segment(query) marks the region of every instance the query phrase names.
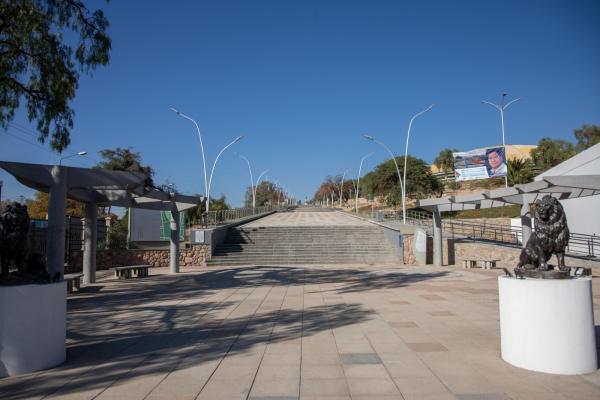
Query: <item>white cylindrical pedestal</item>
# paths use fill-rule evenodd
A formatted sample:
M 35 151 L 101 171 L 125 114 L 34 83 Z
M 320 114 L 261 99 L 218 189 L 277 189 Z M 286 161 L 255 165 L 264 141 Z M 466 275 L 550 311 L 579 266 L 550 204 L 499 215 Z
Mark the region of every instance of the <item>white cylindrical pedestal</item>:
M 561 279 L 519 279 L 502 276 L 498 278 L 502 359 L 512 365 L 529 370 L 548 373 L 569 375 L 589 373 L 598 369 L 595 336 L 591 278 Z
M 65 362 L 66 355 L 66 281 L 49 284 L 38 284 L 0 287 L 0 378 L 31 372 L 52 367 Z

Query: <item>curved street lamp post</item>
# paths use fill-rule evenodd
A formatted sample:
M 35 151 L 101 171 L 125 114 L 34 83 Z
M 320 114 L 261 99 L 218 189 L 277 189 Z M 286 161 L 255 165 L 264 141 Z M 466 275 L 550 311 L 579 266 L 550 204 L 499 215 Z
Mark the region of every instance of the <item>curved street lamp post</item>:
M 405 149 L 404 168 L 403 175 L 404 173 L 402 192 L 403 221 L 403 224 L 406 224 L 406 186 L 407 164 L 408 146 L 410 135 L 411 127 L 414 120 L 419 116 L 431 110 L 435 106 L 432 103 L 428 108 L 414 115 L 411 119 L 409 123 L 407 134 Z
M 188 120 L 192 122 L 196 128 L 201 147 L 201 151 L 203 163 L 204 185 L 206 197 L 205 204 L 205 211 L 208 212 L 210 207 L 210 191 L 211 187 L 212 179 L 217 162 L 222 153 L 229 147 L 234 144 L 240 141 L 243 137 L 243 135 L 239 136 L 223 148 L 218 154 L 213 163 L 210 175 L 210 179 L 207 179 L 206 157 L 205 156 L 204 148 L 201 131 L 196 121 L 190 117 L 182 113 L 174 108 L 169 108 L 179 116 Z
M 505 98 L 507 95 L 506 93 L 502 93 L 501 104 L 499 105 L 492 103 L 488 101 L 481 101 L 481 103 L 490 105 L 495 108 L 500 112 L 501 120 L 502 141 L 503 145 L 505 161 L 507 163 L 508 159 L 506 151 L 505 139 L 504 116 L 504 110 L 508 108 L 512 104 L 521 99 L 522 98 L 517 98 L 511 101 L 504 105 Z M 505 188 L 509 187 L 508 186 L 508 164 L 507 167 L 507 172 L 505 175 Z
M 357 183 L 356 187 L 355 204 L 355 211 L 357 215 L 358 213 L 358 203 L 360 179 L 362 167 L 364 160 L 372 155 L 374 153 L 369 153 L 361 158 L 361 160 L 358 172 Z

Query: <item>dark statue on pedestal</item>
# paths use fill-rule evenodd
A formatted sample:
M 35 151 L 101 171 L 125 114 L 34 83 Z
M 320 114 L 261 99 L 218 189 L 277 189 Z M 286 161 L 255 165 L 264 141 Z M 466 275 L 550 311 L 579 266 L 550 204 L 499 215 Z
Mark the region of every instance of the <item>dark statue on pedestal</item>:
M 565 252 L 569 239 L 569 231 L 563 207 L 556 198 L 546 194 L 538 204 L 535 214 L 535 229 L 521 253 L 518 265 L 514 272 L 517 277 L 524 277 L 554 279 L 565 279 L 570 278 L 570 268 L 565 266 Z M 547 263 L 555 253 L 558 263 L 556 268 Z
M 0 285 L 13 285 L 35 283 L 47 283 L 52 281 L 52 280 L 46 269 L 44 256 L 38 253 L 32 254 L 28 254 L 28 232 L 30 225 L 30 219 L 27 211 L 27 207 L 16 202 L 6 204 L 6 206 L 0 211 Z M 16 271 L 10 272 L 10 266 L 16 267 Z

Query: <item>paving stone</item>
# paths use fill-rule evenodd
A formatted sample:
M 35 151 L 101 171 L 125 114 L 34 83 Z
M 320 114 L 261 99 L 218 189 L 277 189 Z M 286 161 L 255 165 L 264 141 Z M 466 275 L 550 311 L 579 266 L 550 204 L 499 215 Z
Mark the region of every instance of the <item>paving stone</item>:
M 423 342 L 421 343 L 406 343 L 407 345 L 412 351 L 421 353 L 428 352 L 447 352 L 448 350 L 446 347 L 439 343 L 435 342 Z
M 340 357 L 343 364 L 381 364 L 382 362 L 379 356 L 375 353 L 357 353 L 353 354 L 341 354 Z

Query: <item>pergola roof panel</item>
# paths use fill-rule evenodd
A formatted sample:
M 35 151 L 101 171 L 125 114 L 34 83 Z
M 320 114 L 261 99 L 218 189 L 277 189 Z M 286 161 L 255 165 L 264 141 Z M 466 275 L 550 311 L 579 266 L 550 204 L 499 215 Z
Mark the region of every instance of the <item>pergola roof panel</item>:
M 544 177 L 543 180 L 507 188 L 496 189 L 489 191 L 485 190 L 475 194 L 456 196 L 451 196 L 443 198 L 431 198 L 417 201 L 417 206 L 429 209 L 437 209 L 441 211 L 453 211 L 469 209 L 490 208 L 514 204 L 521 205 L 525 203 L 533 203 L 546 195 L 550 195 L 559 199 L 568 199 L 591 196 L 600 195 L 600 175 L 583 175 L 579 176 L 560 176 Z

